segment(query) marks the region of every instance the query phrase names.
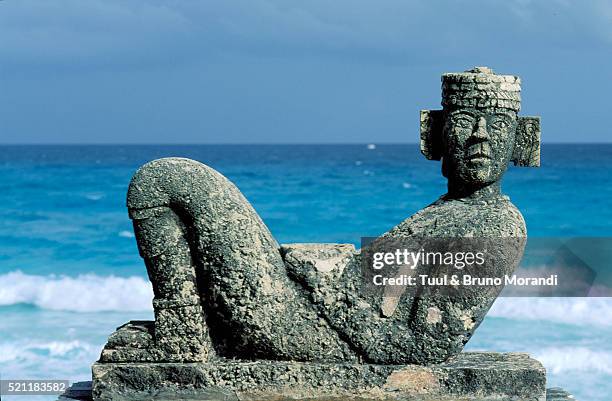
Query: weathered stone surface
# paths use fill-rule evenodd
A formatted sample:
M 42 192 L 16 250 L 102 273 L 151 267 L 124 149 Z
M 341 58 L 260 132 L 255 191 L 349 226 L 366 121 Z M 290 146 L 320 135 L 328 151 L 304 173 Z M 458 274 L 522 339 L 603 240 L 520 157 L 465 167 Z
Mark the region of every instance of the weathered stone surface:
M 96 400 L 148 399 L 153 395 L 168 394 L 196 397 L 205 394 L 213 397 L 207 399 L 265 400 L 338 399 L 388 400 L 431 399 L 481 399 L 543 401 L 545 396 L 545 372 L 540 363 L 524 354 L 464 353 L 446 363 L 428 366 L 409 365 L 405 366 L 340 363 L 336 364 L 307 363 L 272 361 L 252 361 L 219 360 L 206 363 L 181 363 L 95 364 L 93 368 L 94 386 L 93 393 Z
M 294 246 L 279 249 L 267 229 L 233 184 L 207 166 L 186 159 L 161 159 L 142 168 L 132 181 L 129 197 L 138 242 L 154 285 L 156 321 L 148 337 L 141 335 L 142 344 L 118 349 L 112 340 L 103 352 L 102 362 L 153 361 L 204 361 L 211 356 L 308 361 L 363 361 L 388 364 L 441 362 L 460 351 L 484 316 L 496 294 L 487 294 L 463 303 L 448 299 L 422 300 L 405 297 L 392 308 L 382 307 L 383 299 L 364 296 L 359 290 L 361 283 L 359 254 L 342 245 L 303 245 L 301 251 Z M 397 226 L 383 237 L 443 236 L 525 237 L 524 223 L 520 214 L 504 196 L 489 196 L 475 199 L 444 198 Z M 522 243 L 497 261 L 510 272 L 517 266 L 522 250 Z M 444 312 L 441 326 L 422 326 L 424 315 L 432 307 Z M 296 263 L 298 256 L 308 258 L 309 263 Z

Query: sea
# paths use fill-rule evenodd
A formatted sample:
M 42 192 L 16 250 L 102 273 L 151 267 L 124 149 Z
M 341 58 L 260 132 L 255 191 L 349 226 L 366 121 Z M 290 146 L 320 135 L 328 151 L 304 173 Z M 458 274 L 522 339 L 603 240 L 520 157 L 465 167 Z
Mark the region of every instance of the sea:
M 138 166 L 156 158 L 178 156 L 198 160 L 220 171 L 235 183 L 253 205 L 280 243 L 303 242 L 341 242 L 359 245 L 360 238 L 379 235 L 444 194 L 446 183 L 440 172 L 440 162 L 423 159 L 416 144 L 284 145 L 216 145 L 0 146 L 0 378 L 5 379 L 59 379 L 73 382 L 91 380 L 91 366 L 98 358 L 107 337 L 118 326 L 132 319 L 152 319 L 152 290 L 137 248 L 125 205 L 126 189 Z M 604 401 L 612 399 L 612 298 L 521 298 L 501 297 L 497 301 L 465 349 L 530 353 L 546 366 L 549 387 L 560 386 L 572 392 L 578 400 Z M 502 186 L 524 215 L 530 237 L 612 237 L 612 144 L 543 144 L 541 168 L 509 167 Z M 28 396 L 6 397 L 1 399 L 28 400 Z

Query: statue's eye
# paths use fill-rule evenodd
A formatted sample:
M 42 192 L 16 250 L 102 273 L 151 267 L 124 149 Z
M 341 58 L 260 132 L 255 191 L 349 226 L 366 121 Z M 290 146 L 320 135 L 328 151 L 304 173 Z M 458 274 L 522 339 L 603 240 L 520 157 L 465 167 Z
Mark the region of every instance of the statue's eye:
M 470 118 L 466 117 L 459 117 L 453 120 L 456 126 L 463 129 L 472 128 L 472 121 Z
M 509 123 L 503 119 L 499 119 L 494 121 L 491 123 L 492 128 L 496 130 L 503 130 L 509 127 Z

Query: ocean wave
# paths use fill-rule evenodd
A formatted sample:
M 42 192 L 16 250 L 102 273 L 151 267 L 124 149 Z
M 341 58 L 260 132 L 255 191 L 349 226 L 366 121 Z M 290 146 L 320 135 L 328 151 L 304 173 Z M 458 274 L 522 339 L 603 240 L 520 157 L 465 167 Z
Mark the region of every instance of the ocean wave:
M 526 297 L 522 298 L 499 297 L 487 315 L 494 317 L 500 317 L 518 320 L 539 320 L 576 325 L 593 325 L 603 327 L 612 327 L 612 298 L 561 298 L 557 297 L 543 298 Z
M 548 348 L 534 353 L 535 358 L 541 362 L 547 369 L 550 373 L 557 374 L 574 371 L 580 371 L 604 373 L 608 375 L 612 375 L 612 353 L 599 350 L 594 350 L 583 347 L 557 347 L 555 348 Z
M 5 376 L 14 378 L 33 379 L 43 379 L 54 378 L 75 381 L 91 380 L 90 366 L 92 362 L 98 359 L 102 346 L 79 340 L 57 341 L 46 341 L 42 340 L 32 341 L 24 340 L 20 341 L 0 342 L 0 368 Z
M 93 345 L 86 342 L 75 340 L 70 341 L 29 342 L 6 342 L 0 343 L 0 363 L 21 360 L 28 360 L 44 358 L 59 358 L 74 357 L 75 354 L 88 354 L 99 352 L 99 347 Z
M 151 284 L 142 277 L 133 277 L 99 276 L 93 274 L 81 275 L 76 277 L 58 276 L 53 275 L 47 276 L 29 275 L 19 271 L 0 275 L 0 306 L 5 306 L 19 304 L 31 304 L 43 309 L 82 312 L 122 311 L 147 311 L 152 309 L 152 300 L 153 296 Z

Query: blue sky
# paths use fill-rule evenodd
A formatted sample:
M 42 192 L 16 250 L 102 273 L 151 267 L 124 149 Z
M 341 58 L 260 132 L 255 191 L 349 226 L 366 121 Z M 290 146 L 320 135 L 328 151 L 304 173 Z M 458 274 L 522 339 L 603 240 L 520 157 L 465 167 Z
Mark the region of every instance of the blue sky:
M 496 72 L 520 75 L 523 80 L 523 115 L 542 115 L 544 142 L 610 142 L 608 123 L 612 101 L 612 4 L 606 1 L 464 0 L 217 0 L 5 0 L 0 2 L 0 143 L 238 143 L 417 142 L 419 109 L 440 107 L 440 73 L 464 70 L 477 65 L 491 66 Z

